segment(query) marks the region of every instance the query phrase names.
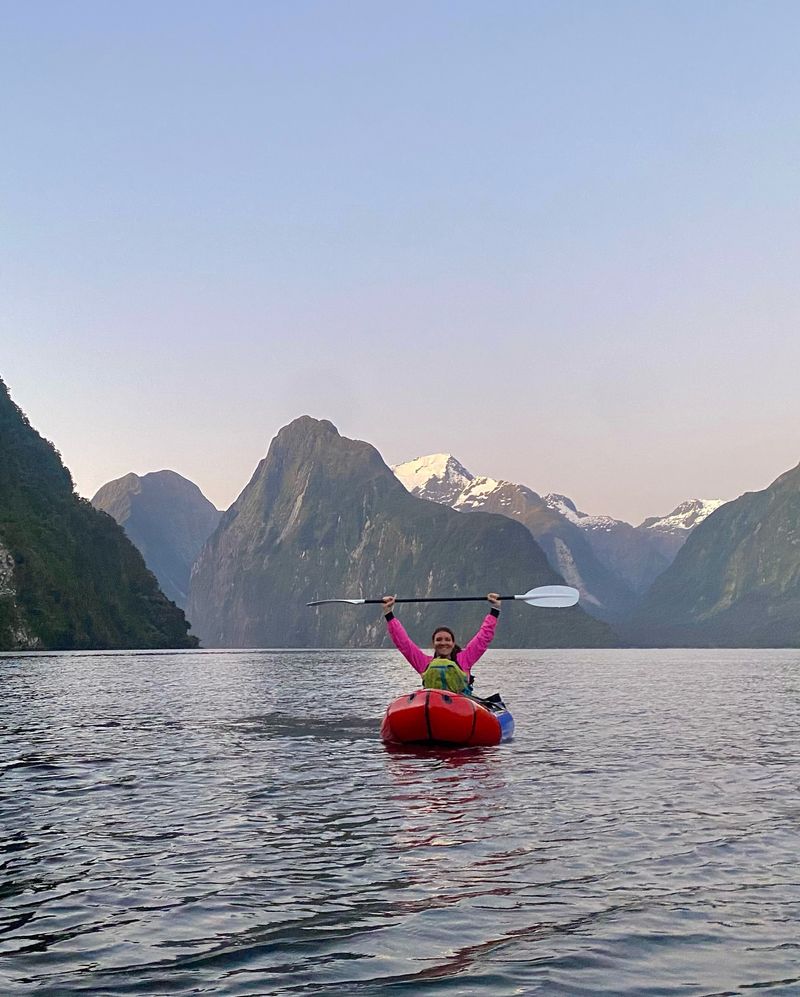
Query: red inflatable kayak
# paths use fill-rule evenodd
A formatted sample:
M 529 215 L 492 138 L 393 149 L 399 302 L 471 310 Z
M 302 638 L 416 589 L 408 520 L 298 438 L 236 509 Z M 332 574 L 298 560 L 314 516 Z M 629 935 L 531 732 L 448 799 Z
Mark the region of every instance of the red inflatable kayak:
M 512 716 L 502 702 L 485 702 L 473 697 L 436 689 L 420 689 L 396 699 L 388 706 L 381 728 L 381 737 L 386 742 L 395 744 L 430 745 L 457 747 L 492 746 L 510 738 L 513 734 L 514 724 Z

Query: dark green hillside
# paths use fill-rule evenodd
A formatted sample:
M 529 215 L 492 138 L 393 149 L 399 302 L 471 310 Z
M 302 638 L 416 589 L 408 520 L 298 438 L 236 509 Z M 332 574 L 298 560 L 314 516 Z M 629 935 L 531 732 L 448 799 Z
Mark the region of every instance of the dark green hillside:
M 12 401 L 5 385 L 0 379 L 0 651 L 24 648 L 69 649 L 196 646 L 182 612 L 164 597 L 139 553 L 112 518 L 99 512 L 74 493 L 71 477 L 54 448 L 31 427 L 24 415 Z
M 656 580 L 635 616 L 623 629 L 627 639 L 649 645 L 769 647 L 800 646 L 800 465 L 782 475 L 764 491 L 746 494 L 716 510 L 693 530 L 671 566 Z

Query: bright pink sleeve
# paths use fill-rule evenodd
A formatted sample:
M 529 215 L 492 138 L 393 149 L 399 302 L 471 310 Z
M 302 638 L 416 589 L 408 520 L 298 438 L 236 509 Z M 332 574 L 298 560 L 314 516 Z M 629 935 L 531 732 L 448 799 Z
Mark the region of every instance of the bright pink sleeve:
M 422 674 L 433 657 L 427 655 L 418 647 L 414 644 L 397 618 L 387 619 L 387 628 L 389 635 L 395 646 L 418 673 Z
M 457 663 L 463 670 L 469 674 L 473 666 L 484 653 L 493 639 L 498 618 L 490 613 L 485 618 L 479 630 L 457 656 Z

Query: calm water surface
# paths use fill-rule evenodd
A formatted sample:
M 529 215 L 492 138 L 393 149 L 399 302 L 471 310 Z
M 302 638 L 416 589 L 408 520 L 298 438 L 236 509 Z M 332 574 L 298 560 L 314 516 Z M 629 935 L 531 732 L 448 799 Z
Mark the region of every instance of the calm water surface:
M 517 739 L 498 748 L 423 755 L 387 753 L 377 734 L 387 700 L 414 687 L 414 674 L 394 652 L 201 652 L 0 656 L 0 893 L 0 994 L 444 994 L 645 995 L 800 994 L 800 653 L 787 651 L 610 651 L 490 652 L 480 666 L 478 692 L 502 691 L 517 720 Z

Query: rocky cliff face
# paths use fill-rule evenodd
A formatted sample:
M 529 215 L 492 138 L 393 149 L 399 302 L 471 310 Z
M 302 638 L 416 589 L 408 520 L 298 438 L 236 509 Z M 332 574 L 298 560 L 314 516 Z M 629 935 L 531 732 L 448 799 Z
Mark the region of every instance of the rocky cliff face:
M 0 380 L 0 650 L 112 648 L 191 647 L 197 642 L 186 635 L 188 627 L 182 612 L 165 598 L 140 555 L 117 524 L 74 493 L 71 477 L 53 447 L 36 432 L 10 398 L 5 385 Z
M 163 592 L 180 607 L 184 608 L 187 600 L 191 567 L 201 548 L 218 524 L 221 514 L 205 497 L 195 484 L 170 469 L 138 476 L 132 473 L 103 485 L 92 499 L 93 506 L 111 515 L 119 524 L 144 557 L 146 565 L 155 575 Z
M 42 648 L 42 640 L 28 627 L 20 606 L 15 574 L 15 555 L 0 542 L 0 650 L 37 650 Z
M 800 466 L 784 474 L 763 491 L 746 494 L 718 508 L 693 530 L 671 565 L 656 581 L 625 631 L 632 641 L 648 645 L 709 646 L 800 646 Z
M 464 515 L 408 494 L 370 444 L 341 437 L 331 423 L 302 417 L 280 431 L 249 483 L 206 544 L 193 569 L 188 614 L 206 646 L 376 646 L 386 642 L 379 607 L 328 606 L 310 610 L 305 603 L 316 598 L 480 594 L 501 587 L 507 594 L 561 581 L 526 528 L 506 518 L 487 514 Z M 538 610 L 518 604 L 505 607 L 496 646 L 608 646 L 616 640 L 610 630 L 577 607 L 567 610 Z M 485 613 L 481 604 L 452 604 L 442 607 L 402 607 L 402 619 L 421 641 L 442 621 L 453 625 L 459 635 L 473 633 Z

